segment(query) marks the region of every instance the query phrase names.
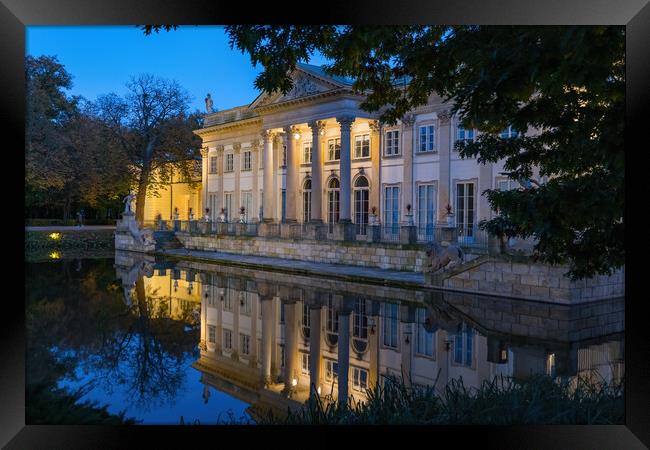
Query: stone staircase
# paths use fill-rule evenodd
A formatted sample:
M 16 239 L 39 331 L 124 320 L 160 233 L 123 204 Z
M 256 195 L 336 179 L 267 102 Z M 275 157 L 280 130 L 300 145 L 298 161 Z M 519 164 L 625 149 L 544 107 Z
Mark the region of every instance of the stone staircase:
M 173 231 L 155 231 L 153 236 L 156 242 L 155 248 L 157 251 L 169 249 L 175 249 L 183 247 L 182 243 L 177 239 Z

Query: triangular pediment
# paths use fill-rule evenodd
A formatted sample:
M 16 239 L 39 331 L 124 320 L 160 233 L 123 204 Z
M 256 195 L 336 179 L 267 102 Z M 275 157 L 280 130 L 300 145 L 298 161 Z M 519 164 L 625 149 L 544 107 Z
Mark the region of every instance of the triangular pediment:
M 287 94 L 277 93 L 272 94 L 262 93 L 249 107 L 254 108 L 276 104 L 311 96 L 342 88 L 346 86 L 345 85 L 331 78 L 324 76 L 319 76 L 299 66 L 292 74 L 293 82 L 293 87 Z

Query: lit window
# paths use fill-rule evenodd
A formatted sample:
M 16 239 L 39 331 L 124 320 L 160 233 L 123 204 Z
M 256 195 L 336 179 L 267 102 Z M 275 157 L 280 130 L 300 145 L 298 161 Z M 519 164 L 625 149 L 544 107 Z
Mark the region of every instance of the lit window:
M 384 346 L 394 348 L 398 348 L 398 329 L 399 325 L 398 314 L 398 304 L 392 303 L 383 303 L 382 306 L 383 311 L 382 316 L 382 341 Z
M 467 130 L 461 126 L 457 126 L 457 140 L 460 141 L 468 141 L 470 142 L 474 141 L 475 137 L 475 130 L 473 129 Z
M 433 151 L 434 147 L 434 125 L 428 125 L 419 127 L 419 143 L 418 152 L 426 152 Z
M 338 362 L 333 360 L 325 360 L 326 372 L 326 378 L 328 381 L 332 381 L 338 378 Z
M 353 388 L 357 390 L 363 390 L 367 389 L 368 372 L 366 370 L 354 367 L 353 368 Z
M 223 330 L 224 338 L 224 343 L 223 345 L 225 350 L 231 350 L 232 348 L 232 334 L 231 330 L 225 329 Z
M 250 351 L 250 336 L 245 334 L 240 334 L 240 351 L 242 355 L 249 355 Z
M 242 155 L 243 161 L 243 170 L 251 170 L 252 165 L 251 152 L 249 151 L 244 151 Z
M 212 325 L 208 325 L 208 342 L 213 343 L 217 342 L 216 341 L 216 327 Z
M 507 128 L 501 131 L 500 136 L 503 139 L 513 138 L 518 136 L 520 133 L 515 129 L 511 126 L 508 126 Z
M 387 156 L 396 155 L 400 154 L 399 145 L 399 130 L 394 130 L 392 131 L 387 131 L 385 140 L 386 144 L 386 149 L 385 153 Z
M 355 158 L 364 158 L 370 156 L 370 138 L 368 134 L 364 135 L 360 135 L 355 137 Z
M 309 374 L 310 369 L 309 358 L 309 354 L 305 353 L 302 353 L 302 373 L 307 374 Z
M 303 146 L 303 163 L 311 163 L 312 161 L 312 143 L 310 142 L 308 143 L 304 143 Z
M 335 138 L 337 139 L 332 139 L 328 140 L 328 160 L 331 161 L 340 160 L 340 138 Z

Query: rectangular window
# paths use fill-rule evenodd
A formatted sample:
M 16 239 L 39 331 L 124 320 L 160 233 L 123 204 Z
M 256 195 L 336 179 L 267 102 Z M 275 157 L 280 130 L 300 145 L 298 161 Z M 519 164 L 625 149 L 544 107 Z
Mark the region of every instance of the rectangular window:
M 366 303 L 364 299 L 360 299 L 355 301 L 355 307 L 353 315 L 353 336 L 357 338 L 363 339 L 367 339 L 368 335 L 368 318 L 366 314 Z
M 279 321 L 280 324 L 284 324 L 285 322 L 285 305 L 284 303 L 280 303 L 280 316 Z
M 399 203 L 399 186 L 389 186 L 385 188 L 385 195 L 384 199 L 385 203 L 384 208 L 384 233 L 393 236 L 399 235 L 400 230 L 399 223 L 400 216 Z
M 216 326 L 210 325 L 208 325 L 208 342 L 213 343 L 217 342 L 216 341 Z
M 326 330 L 331 333 L 338 333 L 338 329 L 339 321 L 338 312 L 335 310 L 333 302 L 332 294 L 329 294 L 327 309 L 327 321 Z
M 244 151 L 242 154 L 243 164 L 243 168 L 242 170 L 246 171 L 251 170 L 252 166 L 252 155 L 251 151 Z
M 217 156 L 211 156 L 209 159 L 210 164 L 209 165 L 209 170 L 210 174 L 216 174 L 217 172 L 217 166 L 218 160 Z
M 231 153 L 227 154 L 226 153 L 226 158 L 225 162 L 226 164 L 225 168 L 225 172 L 232 172 L 234 169 L 234 155 Z
M 467 130 L 461 126 L 457 126 L 457 140 L 460 141 L 470 141 L 468 142 L 474 141 L 475 137 L 475 130 L 473 129 Z
M 329 139 L 328 142 L 328 161 L 333 161 L 340 160 L 340 138 L 335 138 L 337 139 Z
M 428 152 L 434 150 L 434 125 L 428 125 L 419 127 L 419 141 L 418 152 Z
M 427 331 L 425 327 L 426 317 L 426 309 L 422 308 L 416 308 L 416 320 L 417 326 L 416 331 L 417 335 L 416 346 L 415 350 L 417 354 L 432 357 L 434 356 L 434 333 Z
M 224 193 L 224 205 L 226 220 L 228 223 L 231 219 L 231 213 L 233 205 L 232 204 L 232 196 L 233 198 L 232 192 L 228 192 Z
M 396 155 L 400 154 L 399 143 L 399 132 L 400 131 L 396 130 L 386 132 L 386 137 L 385 139 L 386 143 L 385 147 L 386 149 L 385 154 L 388 156 Z
M 232 298 L 231 289 L 227 288 L 226 287 L 223 298 L 224 304 L 224 310 L 227 311 L 232 311 Z
M 303 333 L 307 339 L 310 335 L 310 309 L 307 303 L 303 303 L 302 308 L 302 319 Z
M 338 362 L 333 360 L 326 359 L 325 361 L 326 371 L 326 378 L 328 381 L 332 381 L 338 378 Z
M 475 192 L 474 183 L 470 182 L 468 183 L 457 183 L 456 188 L 456 223 L 458 231 L 458 241 L 468 244 L 473 243 L 475 228 L 474 193 Z
M 309 358 L 309 354 L 305 353 L 302 353 L 302 362 L 301 366 L 303 375 L 304 374 L 309 374 L 310 369 Z
M 370 138 L 368 134 L 363 135 L 355 136 L 355 147 L 354 158 L 365 158 L 370 156 Z
M 285 368 L 285 350 L 284 345 L 280 344 L 280 359 L 282 369 L 284 366 Z
M 224 349 L 229 350 L 233 349 L 232 348 L 232 334 L 231 330 L 225 329 L 223 330 L 224 338 Z
M 252 303 L 250 295 L 250 293 L 246 292 L 240 292 L 240 310 L 242 314 L 247 315 L 251 315 Z
M 430 241 L 433 237 L 433 232 L 435 220 L 435 215 L 436 195 L 433 184 L 423 184 L 418 186 L 417 211 L 418 239 Z
M 507 139 L 517 137 L 520 133 L 515 129 L 511 126 L 508 126 L 508 127 L 501 131 L 500 136 L 503 139 Z
M 382 315 L 382 341 L 384 346 L 394 348 L 398 348 L 398 328 L 399 324 L 398 315 L 398 304 L 392 303 L 382 303 L 383 314 Z
M 244 219 L 247 223 L 252 216 L 251 212 L 252 212 L 253 201 L 252 198 L 252 192 L 250 191 L 244 191 L 240 194 L 242 194 L 242 205 L 245 209 L 245 214 Z
M 286 189 L 282 189 L 281 196 L 281 218 L 283 222 L 286 218 Z
M 454 348 L 454 363 L 470 367 L 472 366 L 473 356 L 473 350 L 474 330 L 465 323 L 462 323 L 458 328 L 457 332 L 455 333 L 453 342 Z
M 282 156 L 282 167 L 286 167 L 287 163 L 287 149 L 286 145 L 283 145 Z
M 312 161 L 312 144 L 313 143 L 309 142 L 303 144 L 303 163 L 311 163 Z
M 353 367 L 353 388 L 357 390 L 363 390 L 367 389 L 368 372 L 362 368 Z
M 245 334 L 240 333 L 240 353 L 243 355 L 249 355 L 250 353 L 250 336 Z
M 521 188 L 522 186 L 518 181 L 509 179 L 497 179 L 497 189 L 501 191 L 505 191 L 510 190 Z

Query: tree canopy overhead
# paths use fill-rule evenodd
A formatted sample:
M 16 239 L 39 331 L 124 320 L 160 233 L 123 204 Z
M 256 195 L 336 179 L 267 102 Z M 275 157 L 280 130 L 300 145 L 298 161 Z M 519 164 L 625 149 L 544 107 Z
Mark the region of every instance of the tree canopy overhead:
M 247 25 L 226 27 L 231 46 L 249 55 L 253 64 L 261 64 L 264 69 L 255 80 L 256 87 L 266 92 L 288 92 L 292 85 L 290 75 L 298 62 L 307 62 L 316 50 L 331 62 L 324 67 L 329 74 L 354 78 L 353 89 L 367 96 L 361 107 L 369 111 L 380 111 L 383 122 L 394 123 L 410 110 L 426 103 L 431 94 L 436 93 L 446 100 L 465 128 L 477 128 L 481 133 L 475 141 L 455 144 L 462 157 L 477 157 L 479 163 L 505 160 L 505 169 L 512 179 L 531 179 L 535 167 L 547 181 L 504 192 L 489 189 L 485 192 L 491 205 L 501 215 L 485 225 L 490 230 L 504 223 L 520 237 L 534 236 L 538 240 L 534 256 L 549 263 L 569 263 L 571 277 L 581 278 L 600 273 L 608 273 L 624 264 L 624 150 L 625 28 L 620 26 L 278 26 Z M 515 130 L 532 131 L 527 135 L 515 134 L 503 139 L 498 132 L 510 126 Z M 150 32 L 169 26 L 149 27 Z

